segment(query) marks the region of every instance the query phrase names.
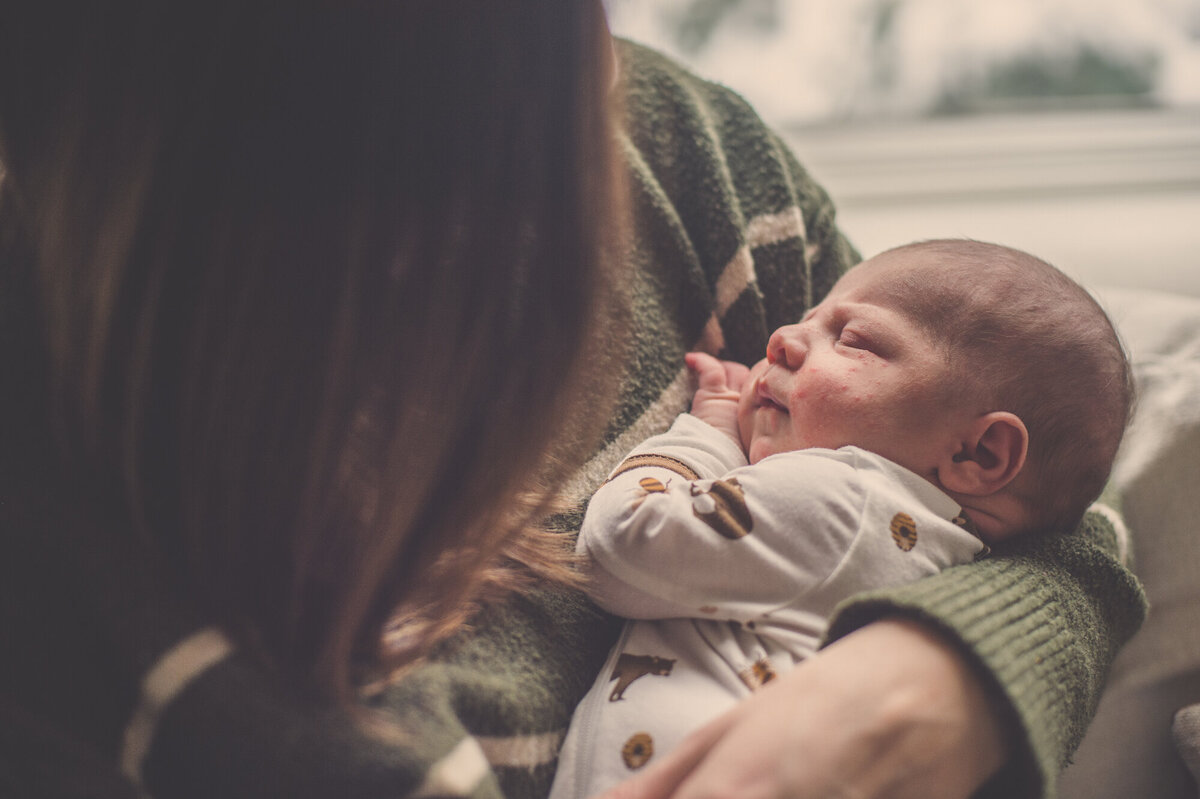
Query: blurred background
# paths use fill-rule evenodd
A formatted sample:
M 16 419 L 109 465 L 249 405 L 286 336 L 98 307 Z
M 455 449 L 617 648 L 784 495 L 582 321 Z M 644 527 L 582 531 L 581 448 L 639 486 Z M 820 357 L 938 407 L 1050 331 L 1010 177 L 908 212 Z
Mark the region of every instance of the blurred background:
M 958 235 L 1006 243 L 1043 256 L 1088 286 L 1155 289 L 1200 296 L 1200 0 L 607 0 L 613 31 L 671 54 L 700 74 L 738 90 L 785 138 L 838 204 L 842 227 L 865 256 L 914 239 Z

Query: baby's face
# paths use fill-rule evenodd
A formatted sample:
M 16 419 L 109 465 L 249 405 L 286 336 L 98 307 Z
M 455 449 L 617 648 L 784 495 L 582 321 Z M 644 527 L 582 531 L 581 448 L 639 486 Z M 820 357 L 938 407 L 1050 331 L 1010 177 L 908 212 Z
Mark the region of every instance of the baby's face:
M 853 444 L 881 455 L 925 476 L 937 461 L 932 456 L 955 443 L 946 441 L 954 411 L 947 402 L 949 370 L 944 351 L 933 344 L 928 335 L 889 302 L 889 279 L 903 267 L 892 258 L 885 270 L 881 259 L 873 259 L 848 272 L 825 299 L 798 323 L 780 328 L 769 339 L 767 357 L 754 366 L 741 394 L 738 416 L 740 436 L 751 463 L 780 452 L 813 447 L 835 448 Z

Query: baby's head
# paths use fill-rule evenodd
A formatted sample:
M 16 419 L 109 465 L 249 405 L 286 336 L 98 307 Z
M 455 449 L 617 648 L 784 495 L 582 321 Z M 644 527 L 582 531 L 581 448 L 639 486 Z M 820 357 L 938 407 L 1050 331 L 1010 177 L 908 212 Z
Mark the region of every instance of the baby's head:
M 996 540 L 1019 531 L 1071 528 L 1102 489 L 1130 414 L 1133 391 L 1129 366 L 1119 339 L 1105 313 L 1083 288 L 1044 261 L 1008 247 L 964 240 L 940 240 L 907 245 L 884 252 L 850 271 L 801 322 L 778 329 L 770 339 L 767 358 L 753 369 L 739 404 L 739 430 L 751 462 L 790 449 L 855 445 L 887 457 L 935 483 L 961 503 L 987 540 Z

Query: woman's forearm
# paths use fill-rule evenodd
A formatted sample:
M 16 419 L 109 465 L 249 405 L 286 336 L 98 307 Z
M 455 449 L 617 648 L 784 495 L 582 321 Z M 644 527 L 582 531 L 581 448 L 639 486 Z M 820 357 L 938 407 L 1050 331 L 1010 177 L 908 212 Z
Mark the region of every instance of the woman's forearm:
M 1010 733 L 984 685 L 956 646 L 917 622 L 885 619 L 858 630 L 819 653 L 690 737 L 659 764 L 614 790 L 606 799 L 695 799 L 718 796 L 811 799 L 833 796 L 966 799 L 1002 767 L 1008 758 Z

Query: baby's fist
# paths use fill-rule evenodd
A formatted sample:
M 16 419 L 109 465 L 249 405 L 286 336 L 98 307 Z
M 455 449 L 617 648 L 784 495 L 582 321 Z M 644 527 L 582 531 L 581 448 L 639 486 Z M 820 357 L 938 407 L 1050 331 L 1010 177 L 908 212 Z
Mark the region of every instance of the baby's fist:
M 685 357 L 685 363 L 698 377 L 698 387 L 692 401 L 691 414 L 724 433 L 740 445 L 737 415 L 740 391 L 748 378 L 749 370 L 744 364 L 728 361 L 721 361 L 705 352 L 690 352 Z

